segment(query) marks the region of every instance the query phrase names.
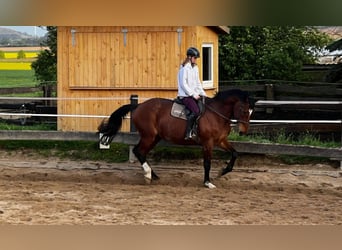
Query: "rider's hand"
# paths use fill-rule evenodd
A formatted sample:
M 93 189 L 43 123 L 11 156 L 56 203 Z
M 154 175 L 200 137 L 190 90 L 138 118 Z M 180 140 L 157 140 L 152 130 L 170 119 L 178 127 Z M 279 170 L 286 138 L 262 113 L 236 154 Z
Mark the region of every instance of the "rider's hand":
M 200 97 L 199 95 L 194 95 L 193 98 L 197 100 L 201 98 Z

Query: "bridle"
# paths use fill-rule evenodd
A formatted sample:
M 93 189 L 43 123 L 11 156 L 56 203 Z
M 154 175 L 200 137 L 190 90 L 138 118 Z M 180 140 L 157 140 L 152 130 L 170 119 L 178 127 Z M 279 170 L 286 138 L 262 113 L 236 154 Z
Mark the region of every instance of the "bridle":
M 248 124 L 250 123 L 248 122 L 240 120 L 237 120 L 231 119 L 224 115 L 219 112 L 207 104 L 205 102 L 205 106 L 219 116 L 225 120 L 229 122 Z M 251 115 L 251 110 L 250 113 Z

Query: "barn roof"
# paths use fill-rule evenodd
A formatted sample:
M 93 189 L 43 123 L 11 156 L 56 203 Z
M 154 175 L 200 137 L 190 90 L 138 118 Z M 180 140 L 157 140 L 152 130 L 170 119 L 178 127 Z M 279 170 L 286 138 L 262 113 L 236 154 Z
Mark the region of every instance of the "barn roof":
M 229 34 L 230 31 L 228 26 L 207 26 L 210 28 L 216 32 L 216 33 L 221 34 Z

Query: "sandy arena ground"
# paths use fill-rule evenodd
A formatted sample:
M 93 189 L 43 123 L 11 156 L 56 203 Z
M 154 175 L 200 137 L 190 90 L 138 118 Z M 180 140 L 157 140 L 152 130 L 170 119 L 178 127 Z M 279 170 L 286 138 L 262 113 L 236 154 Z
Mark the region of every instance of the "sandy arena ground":
M 160 163 L 151 165 L 161 179 L 150 185 L 145 184 L 142 171 L 138 163 L 109 164 L 104 162 L 78 162 L 53 158 L 47 159 L 22 153 L 11 155 L 5 152 L 0 152 L 0 224 L 55 225 L 177 225 L 242 225 L 246 224 L 269 225 L 302 225 L 306 224 L 333 225 L 342 225 L 342 173 L 339 168 L 326 165 L 283 165 L 267 157 L 243 156 L 238 159 L 233 172 L 219 179 L 214 178 L 224 162 L 213 162 L 211 173 L 216 189 L 210 190 L 202 186 L 203 170 L 201 163 L 197 161 L 189 162 Z

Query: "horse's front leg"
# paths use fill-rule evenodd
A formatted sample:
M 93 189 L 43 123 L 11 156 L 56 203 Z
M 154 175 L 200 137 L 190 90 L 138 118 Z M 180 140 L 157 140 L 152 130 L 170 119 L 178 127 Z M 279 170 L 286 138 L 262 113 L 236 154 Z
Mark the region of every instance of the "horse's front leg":
M 221 172 L 219 172 L 219 177 L 220 177 L 232 171 L 236 160 L 238 155 L 238 153 L 237 152 L 227 140 L 223 140 L 219 146 L 226 151 L 230 151 L 231 153 L 231 158 L 229 162 L 228 161 L 226 167 L 223 168 Z
M 203 163 L 204 167 L 204 186 L 210 188 L 210 189 L 215 188 L 216 188 L 216 186 L 210 182 L 210 173 L 211 165 L 212 151 L 212 147 L 204 147 L 203 149 L 204 159 Z

